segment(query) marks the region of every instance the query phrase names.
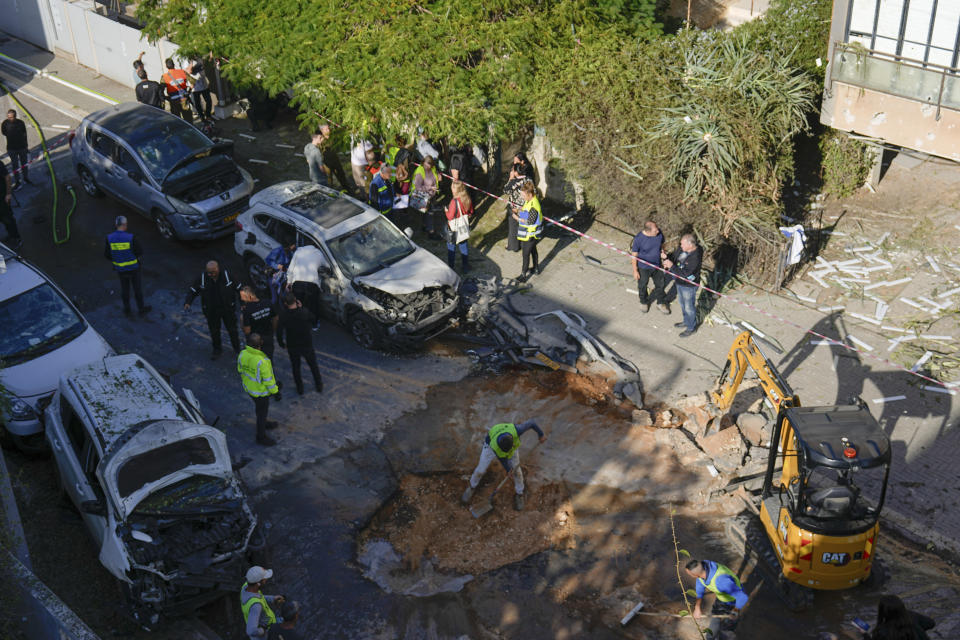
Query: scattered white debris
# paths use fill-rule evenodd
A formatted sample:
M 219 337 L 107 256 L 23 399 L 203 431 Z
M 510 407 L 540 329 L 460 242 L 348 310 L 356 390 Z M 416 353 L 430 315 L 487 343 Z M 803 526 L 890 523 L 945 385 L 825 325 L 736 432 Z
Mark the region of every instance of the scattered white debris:
M 915 336 L 900 336 L 894 339 L 890 339 L 889 342 L 891 343 L 887 350 L 889 352 L 894 350 L 898 346 L 902 343 L 915 340 L 918 338 Z
M 888 397 L 872 399 L 872 402 L 876 404 L 891 402 L 907 399 L 905 395 L 897 395 Z
M 62 130 L 68 130 L 72 128 L 71 126 L 59 124 L 51 124 L 53 125 L 48 125 L 52 128 Z
M 937 274 L 941 273 L 941 269 L 932 256 L 925 256 L 928 263 L 933 270 Z
M 889 237 L 890 233 L 889 231 L 886 231 L 876 243 L 878 246 L 883 244 L 884 241 Z
M 242 133 L 237 134 L 241 137 L 251 140 L 255 141 L 256 137 L 254 136 Z
M 955 229 L 960 230 L 960 225 L 954 225 Z
M 924 385 L 922 388 L 925 390 L 952 395 L 956 395 L 957 391 L 950 389 L 938 386 L 930 385 Z
M 880 320 L 873 318 L 854 312 L 849 312 L 847 315 L 869 323 L 874 324 L 879 326 L 881 324 Z
M 825 313 L 831 313 L 837 311 L 843 311 L 845 308 L 842 306 L 826 306 L 824 307 L 818 307 L 818 311 Z
M 853 334 L 848 334 L 847 337 L 850 341 L 864 349 L 871 352 L 874 348 L 867 343 L 857 338 Z
M 874 283 L 864 287 L 864 291 L 869 291 L 881 287 L 888 286 L 888 281 L 879 281 L 881 282 Z
M 922 311 L 926 311 L 926 308 L 909 298 L 905 297 L 900 297 L 899 299 L 906 304 Z
M 837 342 L 829 340 L 810 340 L 808 344 L 815 346 L 833 346 Z
M 892 269 L 892 265 L 888 264 L 880 264 L 869 267 L 865 267 L 861 269 L 865 273 L 872 273 L 878 271 L 888 270 Z
M 918 337 L 926 340 L 945 341 L 949 342 L 954 340 L 953 336 L 937 335 L 926 334 L 922 334 Z
M 292 149 L 297 148 L 293 145 L 279 143 L 275 143 L 275 146 L 281 148 L 282 148 Z
M 834 261 L 832 264 L 839 268 L 844 267 L 848 267 L 857 264 L 861 262 L 861 258 L 855 258 L 850 260 L 840 261 Z
M 248 162 L 259 164 L 269 164 L 269 162 L 264 160 L 256 159 L 251 159 L 253 158 L 247 160 L 250 161 Z
M 832 368 L 836 373 L 837 369 L 838 361 L 839 357 L 838 355 L 834 355 L 832 362 Z
M 937 298 L 946 298 L 956 294 L 960 292 L 960 287 L 955 288 L 942 293 L 938 294 Z
M 819 264 L 828 272 L 832 272 L 836 270 L 832 264 L 824 259 L 820 256 L 817 256 L 816 260 L 818 264 Z
M 294 155 L 298 157 L 305 158 L 305 155 L 301 153 L 295 153 Z
M 889 308 L 888 304 L 880 300 L 876 300 L 875 317 L 878 321 L 882 321 L 886 314 Z
M 825 288 L 829 288 L 829 286 L 821 277 L 816 274 L 812 272 L 808 272 L 807 276 L 808 275 L 818 283 L 821 287 Z
M 813 304 L 815 304 L 817 301 L 813 298 L 808 297 L 797 294 L 795 294 L 797 299 L 806 302 Z
M 712 477 L 718 477 L 719 473 L 715 466 L 712 464 L 708 464 L 706 468 Z
M 762 338 L 766 338 L 766 335 L 757 329 L 757 328 L 745 321 L 741 320 L 740 323 L 741 325 L 760 337 Z
M 848 251 L 855 253 L 870 251 L 874 249 L 875 248 L 871 245 L 865 245 L 863 246 L 851 249 Z
M 911 372 L 916 372 L 932 357 L 933 353 L 929 351 L 925 351 L 925 352 L 911 368 Z
M 930 306 L 934 310 L 940 310 L 946 307 L 926 297 L 918 296 L 917 300 L 926 304 Z
M 908 283 L 912 281 L 912 278 L 908 277 L 897 280 L 893 281 L 888 281 L 887 284 L 889 286 L 896 286 Z
M 903 333 L 907 333 L 907 330 L 899 327 L 891 326 L 887 325 L 883 325 L 882 324 L 881 329 L 891 331 Z

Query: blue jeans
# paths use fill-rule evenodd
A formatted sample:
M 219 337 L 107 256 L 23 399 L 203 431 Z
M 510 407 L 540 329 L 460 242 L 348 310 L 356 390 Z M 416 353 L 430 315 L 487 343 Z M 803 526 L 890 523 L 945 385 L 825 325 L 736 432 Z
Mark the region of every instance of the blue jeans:
M 467 241 L 464 241 L 455 246 L 454 244 L 448 241 L 446 244 L 448 252 L 454 252 L 455 248 L 459 248 L 460 253 L 465 256 L 469 255 L 468 254 L 468 246 Z
M 697 318 L 695 301 L 698 287 L 678 284 L 676 286 L 677 298 L 680 305 L 685 325 L 687 330 L 693 332 L 696 328 L 696 322 Z

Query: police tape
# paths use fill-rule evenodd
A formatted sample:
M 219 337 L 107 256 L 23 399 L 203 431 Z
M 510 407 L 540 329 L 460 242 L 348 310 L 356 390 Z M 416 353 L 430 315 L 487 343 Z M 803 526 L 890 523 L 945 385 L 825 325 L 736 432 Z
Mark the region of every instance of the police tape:
M 49 152 L 68 144 L 70 135 L 74 132 L 72 129 L 50 139 L 47 143 L 47 151 Z M 27 162 L 18 167 L 14 170 L 8 171 L 8 175 L 15 176 L 20 173 L 28 170 L 31 165 L 35 164 L 44 159 L 45 155 L 43 151 L 39 151 L 32 159 L 28 157 Z M 4 156 L 11 159 L 11 164 L 14 163 L 9 151 Z
M 924 389 L 953 395 L 957 393 L 955 389 L 956 383 L 947 383 L 936 379 L 882 357 L 869 352 L 872 348 L 848 334 L 849 340 L 860 343 L 863 348 L 858 348 L 843 341 L 829 337 L 769 311 L 762 309 L 751 303 L 715 290 L 700 283 L 688 283 L 720 299 L 725 299 L 766 317 L 859 355 L 881 363 L 899 371 L 930 383 L 935 386 L 924 385 Z M 676 275 L 660 266 L 648 262 L 611 244 L 543 215 L 545 221 L 570 233 L 599 245 L 630 259 L 645 267 L 660 271 L 674 279 L 678 279 Z M 515 206 L 507 199 L 461 180 L 464 185 L 471 189 L 505 203 L 509 206 Z M 339 128 L 345 127 L 316 112 L 314 113 Z M 452 180 L 459 179 L 449 174 L 440 172 L 444 176 Z

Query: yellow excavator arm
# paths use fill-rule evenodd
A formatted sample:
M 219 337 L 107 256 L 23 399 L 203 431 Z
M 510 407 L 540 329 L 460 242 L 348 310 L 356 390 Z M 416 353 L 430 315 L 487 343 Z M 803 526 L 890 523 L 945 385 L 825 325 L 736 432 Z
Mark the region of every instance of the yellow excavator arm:
M 750 331 L 743 331 L 734 341 L 728 354 L 727 362 L 711 395 L 712 402 L 721 410 L 728 410 L 731 406 L 748 367 L 756 372 L 763 390 L 773 407 L 774 414 L 779 413 L 780 406 L 785 400 L 789 402 L 788 406 L 799 406 L 799 401 L 788 384 L 755 342 Z

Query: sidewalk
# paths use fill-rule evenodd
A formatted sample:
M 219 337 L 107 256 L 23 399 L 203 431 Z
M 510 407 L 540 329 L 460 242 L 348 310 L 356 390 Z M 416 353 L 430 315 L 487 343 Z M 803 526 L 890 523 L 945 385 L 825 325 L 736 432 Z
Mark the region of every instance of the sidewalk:
M 960 541 L 956 536 L 960 520 L 952 495 L 960 488 L 960 472 L 954 471 L 954 451 L 960 444 L 960 435 L 955 428 L 959 411 L 954 396 L 923 390 L 917 380 L 898 370 L 835 347 L 810 345 L 811 336 L 725 299 L 720 301 L 701 329 L 691 338 L 677 339 L 680 312 L 675 304 L 670 317 L 654 310 L 641 314 L 628 260 L 607 249 L 551 227 L 539 247 L 544 274 L 533 277 L 529 293 L 512 296 L 520 311 L 538 312 L 561 308 L 579 312 L 588 322 L 589 329 L 640 367 L 647 404 L 674 400 L 710 389 L 721 369 L 736 332 L 716 322 L 717 317 L 732 323 L 744 319 L 783 347 L 783 354 L 768 353 L 806 406 L 848 404 L 853 396 L 861 396 L 890 436 L 895 452 L 883 521 L 886 526 L 895 525 L 947 552 L 960 556 Z M 886 341 L 870 327 L 848 318 L 840 320 L 782 296 L 739 290 L 731 294 L 762 309 L 840 340 L 849 331 L 874 345 L 873 353 L 887 358 Z M 130 90 L 75 64 L 10 39 L 0 44 L 0 52 L 56 73 L 63 78 L 122 100 L 131 99 Z M 891 195 L 921 179 L 934 180 L 925 190 L 945 203 L 960 202 L 960 192 L 948 177 L 932 176 L 927 169 L 893 166 L 878 195 L 854 198 L 861 204 L 881 211 L 889 205 Z M 470 257 L 477 273 L 512 278 L 520 273 L 520 255 L 507 252 L 501 239 L 491 243 L 491 238 L 473 237 Z M 82 110 L 100 109 L 106 104 L 42 78 L 24 86 L 48 93 Z M 631 238 L 594 223 L 588 232 L 625 249 Z M 930 202 L 917 199 L 898 204 L 897 215 L 921 219 Z M 271 176 L 270 168 L 245 162 L 244 155 L 260 146 L 239 144 L 237 159 L 256 176 Z M 480 226 L 488 231 L 502 213 L 502 205 L 493 203 Z M 854 229 L 874 240 L 885 231 L 877 227 L 862 228 L 842 220 L 841 229 Z M 306 174 L 303 161 L 290 152 L 290 166 L 298 179 Z M 423 244 L 445 258 L 445 248 L 440 243 Z M 900 401 L 882 401 L 899 395 L 906 396 Z M 257 186 L 270 184 L 265 178 Z

